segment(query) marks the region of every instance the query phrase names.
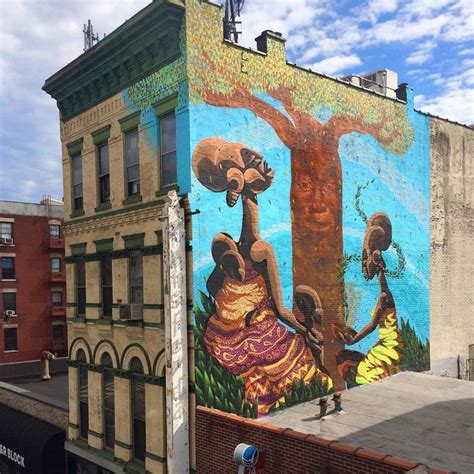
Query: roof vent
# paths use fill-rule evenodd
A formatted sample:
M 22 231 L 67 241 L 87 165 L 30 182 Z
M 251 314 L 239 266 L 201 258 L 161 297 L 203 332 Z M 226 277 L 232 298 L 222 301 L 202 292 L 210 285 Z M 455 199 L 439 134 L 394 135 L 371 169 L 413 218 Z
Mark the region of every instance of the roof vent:
M 380 93 L 388 97 L 395 98 L 397 97 L 396 92 L 398 85 L 398 75 L 396 72 L 386 69 L 384 69 L 359 76 L 360 75 L 353 75 L 346 76 L 341 79 L 352 84 Z

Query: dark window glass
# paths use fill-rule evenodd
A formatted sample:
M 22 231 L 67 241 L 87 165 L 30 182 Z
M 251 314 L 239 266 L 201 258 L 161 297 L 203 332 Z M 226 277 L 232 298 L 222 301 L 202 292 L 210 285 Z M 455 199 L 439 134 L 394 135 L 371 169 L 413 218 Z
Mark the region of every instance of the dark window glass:
M 128 196 L 140 195 L 140 175 L 139 160 L 138 129 L 134 129 L 125 134 L 125 145 L 126 167 L 127 191 Z
M 61 271 L 61 258 L 57 257 L 52 257 L 51 260 L 51 269 L 52 273 L 60 273 Z
M 73 206 L 73 210 L 83 210 L 83 187 L 82 168 L 82 164 L 81 155 L 79 154 L 71 157 L 72 171 L 72 182 Z
M 12 239 L 12 223 L 10 223 L 0 222 L 0 238 L 5 239 Z
M 57 343 L 60 343 L 64 341 L 64 326 L 61 324 L 56 324 L 58 325 L 53 325 L 53 341 Z
M 104 144 L 98 147 L 98 166 L 99 188 L 99 197 L 100 203 L 104 203 L 109 202 L 110 198 L 110 185 L 109 162 L 109 149 L 108 144 Z
M 87 368 L 85 364 L 79 364 L 79 394 L 80 416 L 80 436 L 86 440 L 88 436 L 88 428 L 89 424 L 88 415 L 88 373 Z
M 3 310 L 6 311 L 14 311 L 16 314 L 16 293 L 11 292 L 13 293 L 3 293 Z
M 141 251 L 135 250 L 130 252 L 130 302 L 134 303 L 143 304 L 143 257 Z
M 134 460 L 145 461 L 146 443 L 145 441 L 146 437 L 145 400 L 145 386 L 143 374 L 143 368 L 141 363 L 138 359 L 134 358 L 131 363 L 132 381 L 132 409 L 133 431 L 133 450 Z
M 51 293 L 52 305 L 55 306 L 62 306 L 62 292 L 60 291 L 54 291 Z
M 84 259 L 80 258 L 76 260 L 76 292 L 77 314 L 78 317 L 85 317 L 86 309 L 85 311 L 86 299 L 86 283 L 85 264 Z
M 104 318 L 112 318 L 112 259 L 110 255 L 104 255 L 101 259 L 101 275 L 102 297 L 102 313 Z
M 4 331 L 4 351 L 13 351 L 18 350 L 17 341 L 17 328 L 5 328 Z
M 105 355 L 101 364 L 105 366 L 103 374 L 103 389 L 104 411 L 104 423 L 105 445 L 109 448 L 114 448 L 115 434 L 115 407 L 114 384 L 114 375 L 110 356 Z
M 162 185 L 167 186 L 172 185 L 177 183 L 177 166 L 176 143 L 176 127 L 175 114 L 161 118 L 160 123 L 160 138 Z
M 2 257 L 2 279 L 15 279 L 15 268 L 14 257 Z

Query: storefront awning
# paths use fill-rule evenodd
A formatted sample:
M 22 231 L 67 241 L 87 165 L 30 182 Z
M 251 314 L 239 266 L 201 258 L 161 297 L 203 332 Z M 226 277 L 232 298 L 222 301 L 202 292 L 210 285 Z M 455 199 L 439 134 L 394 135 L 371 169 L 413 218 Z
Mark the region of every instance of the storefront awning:
M 65 434 L 64 430 L 8 407 L 0 403 L 0 461 L 13 467 L 16 472 L 26 472 L 34 474 L 49 473 L 65 473 L 65 453 L 64 448 Z

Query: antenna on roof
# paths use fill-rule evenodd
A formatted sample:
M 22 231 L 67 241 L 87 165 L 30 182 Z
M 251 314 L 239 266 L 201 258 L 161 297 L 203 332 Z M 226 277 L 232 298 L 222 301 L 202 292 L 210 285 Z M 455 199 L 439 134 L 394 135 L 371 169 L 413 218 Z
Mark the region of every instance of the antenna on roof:
M 94 42 L 95 43 L 99 41 L 99 35 L 98 33 L 94 34 L 93 27 L 93 26 L 90 19 L 89 18 L 87 26 L 85 23 L 84 26 L 83 30 L 84 36 L 84 49 L 82 50 L 86 51 L 94 46 Z
M 237 29 L 238 25 L 241 25 L 241 21 L 237 20 L 237 18 L 240 18 L 240 14 L 244 6 L 245 0 L 225 0 L 225 9 L 223 22 L 224 26 L 224 38 L 231 41 L 238 43 L 239 36 L 242 32 Z

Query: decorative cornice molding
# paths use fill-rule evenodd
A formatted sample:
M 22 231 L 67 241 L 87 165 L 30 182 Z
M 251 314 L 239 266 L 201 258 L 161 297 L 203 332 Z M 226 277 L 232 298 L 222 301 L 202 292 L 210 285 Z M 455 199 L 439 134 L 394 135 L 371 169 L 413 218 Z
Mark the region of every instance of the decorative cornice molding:
M 67 120 L 90 108 L 123 90 L 134 83 L 177 59 L 180 55 L 179 35 L 184 15 L 184 8 L 167 1 L 155 1 L 142 10 L 116 30 L 55 74 L 46 80 L 42 88 L 56 100 L 63 120 Z

